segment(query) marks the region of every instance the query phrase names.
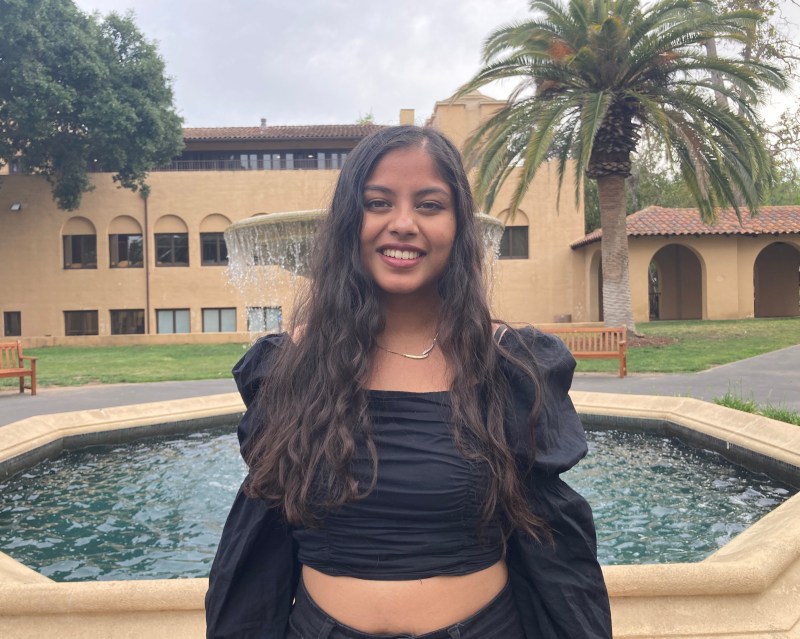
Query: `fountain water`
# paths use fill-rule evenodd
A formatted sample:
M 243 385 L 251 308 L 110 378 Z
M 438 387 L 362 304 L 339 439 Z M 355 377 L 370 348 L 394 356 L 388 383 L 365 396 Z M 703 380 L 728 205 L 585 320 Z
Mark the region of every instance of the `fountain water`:
M 250 306 L 280 306 L 281 297 L 296 289 L 298 277 L 308 277 L 310 270 L 310 257 L 314 241 L 326 213 L 323 209 L 256 215 L 234 223 L 224 232 L 229 256 L 228 278 Z M 487 258 L 487 273 L 491 278 L 492 266 L 497 256 L 504 225 L 496 218 L 479 213 L 478 218 Z

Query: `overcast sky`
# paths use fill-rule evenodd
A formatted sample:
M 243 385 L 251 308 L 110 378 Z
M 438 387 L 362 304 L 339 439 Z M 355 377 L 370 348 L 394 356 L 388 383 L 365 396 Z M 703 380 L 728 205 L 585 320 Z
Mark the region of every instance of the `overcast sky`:
M 174 84 L 177 107 L 187 126 L 256 126 L 264 116 L 274 125 L 351 123 L 371 112 L 378 123 L 397 124 L 400 108 L 414 108 L 419 124 L 432 112 L 435 102 L 446 98 L 478 69 L 482 42 L 494 28 L 528 16 L 526 0 L 74 0 L 82 10 L 102 12 L 133 10 L 139 27 L 149 40 L 156 40 Z M 798 8 L 783 0 L 794 20 Z M 503 98 L 503 87 L 486 92 Z

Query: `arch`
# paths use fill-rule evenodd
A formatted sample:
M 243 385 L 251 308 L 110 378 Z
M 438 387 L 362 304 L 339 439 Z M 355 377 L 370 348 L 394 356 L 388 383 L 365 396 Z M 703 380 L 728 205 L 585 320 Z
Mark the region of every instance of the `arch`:
M 142 228 L 139 222 L 131 216 L 125 215 L 119 215 L 110 221 L 108 233 L 111 235 L 123 234 L 132 235 L 142 235 Z
M 214 213 L 205 217 L 200 224 L 200 229 L 201 233 L 223 233 L 232 223 L 230 219 L 223 215 L 218 213 Z
M 144 266 L 143 234 L 141 225 L 136 219 L 127 215 L 121 215 L 113 218 L 109 225 L 109 268 L 140 268 Z
M 650 315 L 652 319 L 668 320 L 673 319 L 703 319 L 704 281 L 703 275 L 704 271 L 700 257 L 690 248 L 681 244 L 667 244 L 658 250 L 653 256 L 649 265 L 649 273 L 655 273 L 655 282 L 648 278 L 653 288 L 650 292 Z
M 509 213 L 509 209 L 505 209 L 497 215 L 497 218 L 503 222 L 505 226 L 511 226 L 515 227 L 522 226 L 529 226 L 529 219 L 526 213 L 521 209 L 517 209 L 512 221 L 508 221 Z
M 754 296 L 754 317 L 789 317 L 800 316 L 800 293 L 799 289 L 800 263 L 800 250 L 787 242 L 775 242 L 768 245 L 760 251 L 754 263 L 753 272 Z
M 168 214 L 159 218 L 156 222 L 154 228 L 154 233 L 188 233 L 188 227 L 184 220 L 175 215 Z
M 177 216 L 168 214 L 161 217 L 156 221 L 154 228 L 155 250 L 155 267 L 189 267 L 189 239 L 188 228 L 184 220 Z
M 81 216 L 75 216 L 67 219 L 62 228 L 63 265 L 64 269 L 97 269 L 97 238 L 95 226 L 89 219 Z
M 65 221 L 64 225 L 62 227 L 62 235 L 96 235 L 96 229 L 93 223 L 87 218 L 80 216 L 74 216 Z
M 588 316 L 589 321 L 603 321 L 603 302 L 602 269 L 602 253 L 598 245 L 598 247 L 589 259 L 588 288 L 588 307 L 589 311 Z
M 508 220 L 510 210 L 506 209 L 497 216 L 504 224 L 504 228 L 499 247 L 498 259 L 528 259 L 530 252 L 529 221 L 526 213 L 522 210 L 518 209 L 512 220 Z

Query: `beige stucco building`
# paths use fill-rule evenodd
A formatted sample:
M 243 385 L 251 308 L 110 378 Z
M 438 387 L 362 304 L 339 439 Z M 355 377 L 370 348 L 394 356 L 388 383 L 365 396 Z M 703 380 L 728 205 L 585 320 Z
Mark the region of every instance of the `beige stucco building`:
M 227 250 L 222 233 L 231 223 L 258 214 L 326 208 L 341 165 L 349 151 L 378 125 L 268 126 L 264 120 L 259 127 L 185 129 L 186 150 L 176 161 L 149 174 L 149 198 L 117 187 L 107 173 L 92 174 L 94 190 L 84 195 L 80 209 L 68 213 L 57 209 L 44 178 L 16 173 L 0 173 L 0 338 L 20 337 L 29 345 L 76 342 L 89 344 L 152 341 L 244 340 L 247 331 L 278 330 L 292 307 L 292 288 L 284 285 L 269 304 L 249 305 L 226 281 Z M 648 288 L 654 271 L 661 286 L 657 318 L 724 318 L 798 314 L 798 261 L 800 257 L 800 219 L 795 215 L 781 218 L 782 226 L 749 233 L 674 232 L 678 217 L 659 232 L 631 236 L 631 279 L 636 321 L 651 317 Z M 537 174 L 515 218 L 508 221 L 502 203 L 508 201 L 513 180 L 506 185 L 490 214 L 508 223 L 493 279 L 495 315 L 514 322 L 595 321 L 601 320 L 599 235 L 583 236 L 583 209 L 574 199 L 574 176 L 567 176 L 559 202 L 556 168 L 546 164 Z M 475 92 L 455 102 L 438 102 L 430 122 L 461 147 L 475 126 L 503 104 Z M 400 122 L 414 122 L 414 111 L 401 110 Z
M 743 216 L 741 223 L 732 209 L 720 210 L 715 225 L 703 224 L 696 209 L 674 209 L 652 206 L 629 216 L 627 222 L 631 292 L 635 321 L 682 319 L 728 319 L 762 317 L 788 317 L 800 315 L 800 206 L 765 206 L 756 217 Z M 594 231 L 572 244 L 583 270 L 589 319 L 600 319 L 601 291 L 600 231 Z

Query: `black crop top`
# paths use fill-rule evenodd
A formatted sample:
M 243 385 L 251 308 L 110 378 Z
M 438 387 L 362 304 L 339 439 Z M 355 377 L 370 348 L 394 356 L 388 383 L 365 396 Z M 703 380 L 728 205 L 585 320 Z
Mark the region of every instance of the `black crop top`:
M 377 484 L 365 499 L 348 503 L 328 513 L 321 528 L 293 528 L 292 535 L 298 543 L 298 558 L 300 562 L 327 574 L 377 580 L 414 579 L 442 575 L 462 575 L 478 571 L 499 561 L 502 555 L 501 530 L 497 520 L 479 530 L 488 469 L 485 464 L 466 459 L 456 448 L 450 433 L 450 406 L 448 392 L 417 393 L 398 391 L 368 391 L 373 440 L 378 452 Z M 363 444 L 358 442 L 352 471 L 355 478 L 368 485 L 371 474 L 371 466 Z
M 507 441 L 518 462 L 529 508 L 549 525 L 553 541 L 539 541 L 518 530 L 512 530 L 506 546 L 506 562 L 513 594 L 526 636 L 544 639 L 611 639 L 610 609 L 602 574 L 596 556 L 596 542 L 591 510 L 585 500 L 558 477 L 581 459 L 587 450 L 583 429 L 568 394 L 575 361 L 560 339 L 529 328 L 507 331 L 501 343 L 517 357 L 526 358 L 531 349 L 542 377 L 544 408 L 537 421 L 535 448 L 528 433 L 527 422 L 536 391 L 530 382 L 509 360 L 501 359 L 500 366 L 510 385 L 512 406 L 505 423 Z M 206 596 L 207 639 L 284 639 L 302 564 L 298 556 L 298 545 L 279 510 L 267 502 L 247 497 L 240 489 L 231 508 L 209 576 L 209 589 Z M 243 451 L 260 420 L 255 417 L 255 397 L 275 353 L 289 337 L 285 334 L 268 336 L 257 341 L 234 368 L 234 377 L 247 409 L 239 424 L 238 433 Z

